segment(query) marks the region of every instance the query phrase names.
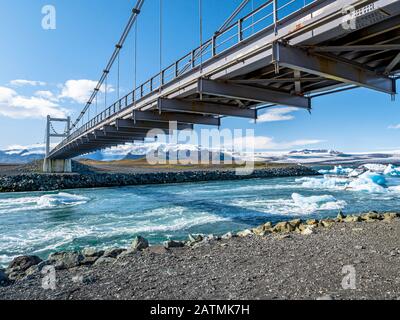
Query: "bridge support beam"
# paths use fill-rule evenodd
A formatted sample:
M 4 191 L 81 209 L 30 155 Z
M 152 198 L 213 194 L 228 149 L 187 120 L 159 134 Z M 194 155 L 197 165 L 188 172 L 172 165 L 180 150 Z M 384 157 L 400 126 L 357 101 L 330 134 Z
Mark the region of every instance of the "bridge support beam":
M 347 84 L 355 85 L 390 94 L 396 94 L 396 89 L 395 81 L 391 78 L 379 75 L 368 69 L 339 57 L 321 55 L 317 55 L 302 49 L 276 42 L 273 45 L 273 62 L 279 67 L 284 67 L 308 73 Z
M 137 121 L 144 121 L 167 122 L 171 122 L 176 121 L 176 122 L 192 124 L 204 125 L 219 126 L 221 120 L 213 116 L 205 116 L 196 114 L 192 114 L 177 112 L 161 112 L 164 110 L 160 108 L 161 113 L 157 112 L 147 111 L 133 111 L 133 119 Z
M 158 108 L 162 111 L 174 111 L 195 113 L 200 114 L 219 115 L 226 116 L 230 116 L 253 119 L 257 118 L 257 111 L 254 109 L 247 109 L 239 108 L 235 106 L 220 104 L 207 103 L 205 102 L 189 101 L 174 99 L 169 99 L 161 98 L 158 102 Z
M 310 99 L 303 97 L 289 94 L 282 92 L 261 88 L 243 85 L 232 84 L 204 79 L 200 79 L 198 82 L 198 92 L 204 94 L 225 97 L 233 99 L 238 99 L 252 101 L 267 104 L 274 104 L 309 109 L 311 108 Z
M 136 121 L 128 119 L 117 119 L 116 122 L 116 126 L 118 130 L 127 128 L 136 129 L 146 129 L 151 130 L 156 129 L 163 130 L 167 130 L 171 129 L 169 123 L 146 121 Z M 177 129 L 178 130 L 193 130 L 193 124 L 179 123 L 178 122 Z
M 43 172 L 48 173 L 71 173 L 72 171 L 72 160 L 70 159 L 52 159 L 46 158 L 45 160 L 44 158 L 43 168 Z

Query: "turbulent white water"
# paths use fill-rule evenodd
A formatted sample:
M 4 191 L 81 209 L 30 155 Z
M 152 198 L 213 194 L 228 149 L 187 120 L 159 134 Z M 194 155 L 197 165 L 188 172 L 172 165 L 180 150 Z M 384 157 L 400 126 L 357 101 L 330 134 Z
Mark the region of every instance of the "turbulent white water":
M 85 204 L 89 199 L 82 196 L 66 193 L 60 193 L 56 194 L 51 194 L 33 197 L 10 198 L 4 199 L 0 199 L 0 214 L 5 214 L 18 211 L 32 210 L 65 207 L 75 206 Z
M 63 250 L 76 250 L 88 246 L 101 248 L 129 246 L 133 238 L 140 234 L 149 239 L 151 243 L 159 243 L 169 238 L 184 239 L 189 233 L 216 234 L 246 229 L 270 221 L 274 222 L 295 218 L 316 218 L 336 216 L 339 209 L 349 214 L 373 210 L 382 211 L 395 210 L 400 207 L 400 168 L 392 165 L 367 165 L 356 169 L 340 167 L 322 171 L 324 175 L 316 177 L 294 178 L 286 178 L 163 185 L 116 188 L 76 190 L 57 193 L 34 193 L 0 194 L 0 265 L 6 265 L 13 257 L 23 254 L 35 254 L 45 257 L 51 252 Z

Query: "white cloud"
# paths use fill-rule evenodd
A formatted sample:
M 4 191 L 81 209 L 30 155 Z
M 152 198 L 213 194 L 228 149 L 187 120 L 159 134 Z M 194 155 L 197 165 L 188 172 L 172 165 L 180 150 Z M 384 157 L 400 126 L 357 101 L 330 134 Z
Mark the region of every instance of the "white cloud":
M 298 108 L 288 107 L 282 107 L 280 108 L 272 108 L 270 109 L 265 113 L 258 117 L 257 122 L 261 123 L 266 122 L 272 122 L 285 121 L 294 120 L 294 116 L 290 113 L 300 110 Z
M 58 98 L 65 98 L 70 99 L 76 102 L 81 104 L 85 104 L 89 99 L 94 90 L 98 83 L 97 81 L 90 80 L 84 79 L 79 80 L 70 80 L 66 81 L 62 88 L 61 94 Z M 107 89 L 109 93 L 114 91 L 114 88 L 108 84 Z M 105 93 L 105 86 L 103 85 L 100 91 Z
M 387 128 L 392 129 L 396 130 L 400 129 L 400 124 L 396 124 L 398 125 L 392 125 Z
M 37 91 L 35 92 L 35 96 L 38 96 L 36 97 L 47 99 L 56 101 L 57 99 L 54 94 L 51 91 L 45 90 L 41 91 Z
M 41 97 L 34 96 L 30 97 L 26 97 L 18 94 L 15 90 L 5 87 L 0 87 L 0 116 L 10 117 L 15 119 L 26 118 L 44 118 L 48 115 L 55 117 L 64 117 L 67 115 L 68 111 L 60 106 L 55 102 L 45 98 Z
M 323 142 L 322 140 L 312 139 L 314 140 L 298 140 L 286 142 L 276 142 L 274 138 L 266 136 L 249 136 L 247 137 L 242 137 L 234 139 L 233 144 L 237 150 L 243 149 L 246 146 L 247 149 L 262 150 L 289 150 L 296 147 L 313 145 Z
M 45 86 L 46 84 L 45 82 L 39 81 L 26 80 L 20 79 L 16 79 L 18 80 L 14 80 L 10 81 L 10 84 L 14 86 Z

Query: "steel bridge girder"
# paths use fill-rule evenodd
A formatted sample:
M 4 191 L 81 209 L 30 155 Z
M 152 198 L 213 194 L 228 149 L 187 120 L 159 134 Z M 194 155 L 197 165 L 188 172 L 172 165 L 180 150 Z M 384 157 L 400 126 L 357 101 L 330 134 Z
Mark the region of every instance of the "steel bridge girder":
M 273 45 L 273 55 L 272 62 L 278 66 L 300 71 L 323 77 L 346 84 L 355 85 L 390 94 L 396 94 L 396 90 L 395 81 L 391 78 L 379 75 L 372 71 L 355 64 L 350 61 L 343 61 L 344 59 L 321 55 L 314 54 L 305 50 L 288 45 L 284 45 L 276 41 Z

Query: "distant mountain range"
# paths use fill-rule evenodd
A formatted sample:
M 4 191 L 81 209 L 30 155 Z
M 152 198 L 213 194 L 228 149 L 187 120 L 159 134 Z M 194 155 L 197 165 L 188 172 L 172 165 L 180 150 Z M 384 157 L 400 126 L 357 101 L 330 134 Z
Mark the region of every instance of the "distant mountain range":
M 337 151 L 333 150 L 319 149 L 305 149 L 303 150 L 297 150 L 289 152 L 290 155 L 298 154 L 303 155 L 320 154 L 337 155 L 341 155 L 344 153 Z
M 85 155 L 80 158 L 101 161 L 135 160 L 144 158 L 151 153 L 162 159 L 168 160 L 172 158 L 187 158 L 197 152 L 197 157 L 200 159 L 206 157 L 212 158 L 217 153 L 221 161 L 235 159 L 229 152 L 212 151 L 198 146 L 180 144 L 182 145 L 173 145 L 154 143 L 146 143 L 148 144 L 136 145 L 125 145 L 115 148 L 108 149 L 96 152 L 89 155 Z M 0 163 L 5 164 L 21 164 L 28 163 L 35 160 L 43 159 L 45 154 L 45 147 L 42 145 L 35 145 L 31 146 L 14 146 L 0 151 Z
M 186 158 L 195 154 L 200 160 L 208 156 L 210 160 L 217 155 L 221 161 L 237 159 L 254 159 L 260 161 L 280 163 L 324 164 L 329 165 L 340 163 L 342 164 L 379 163 L 400 163 L 400 151 L 393 151 L 377 153 L 343 153 L 335 150 L 319 149 L 307 149 L 288 152 L 259 152 L 254 155 L 238 154 L 233 154 L 230 152 L 217 150 L 213 151 L 198 146 L 183 144 L 176 145 L 172 144 L 146 143 L 147 144 L 129 145 L 123 145 L 119 147 L 105 150 L 83 156 L 82 158 L 101 161 L 135 160 L 144 158 L 151 153 L 162 159 L 167 159 L 176 158 L 177 154 L 179 159 Z M 42 145 L 33 145 L 31 146 L 14 146 L 0 151 L 0 164 L 21 164 L 28 163 L 35 160 L 43 159 L 45 154 L 45 147 Z
M 18 146 L 12 147 L 4 150 L 0 150 L 0 163 L 5 164 L 22 164 L 41 159 L 45 156 L 45 150 L 44 146 L 40 145 L 34 145 L 32 146 L 23 147 Z

